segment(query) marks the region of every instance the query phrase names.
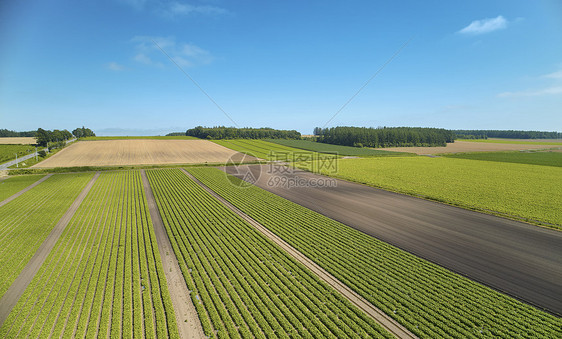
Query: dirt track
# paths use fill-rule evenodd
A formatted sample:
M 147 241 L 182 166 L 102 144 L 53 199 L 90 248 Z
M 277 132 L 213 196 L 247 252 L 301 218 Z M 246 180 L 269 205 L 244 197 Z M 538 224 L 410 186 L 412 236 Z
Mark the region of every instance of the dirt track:
M 380 310 L 343 283 L 326 271 L 313 261 L 294 248 L 258 222 L 243 212 L 202 183 L 185 170 L 181 169 L 184 173 L 219 201 L 239 216 L 280 247 L 287 253 L 314 273 L 318 277 L 340 293 L 352 303 L 371 317 L 386 330 L 398 338 L 418 338 L 403 326 Z
M 74 215 L 80 205 L 85 198 L 99 176 L 101 172 L 96 173 L 55 226 L 16 279 L 0 300 L 0 327 L 4 322 L 9 314 L 46 259 L 62 233 Z
M 146 194 L 149 210 L 155 233 L 158 247 L 166 278 L 168 288 L 174 309 L 179 333 L 181 338 L 204 338 L 205 336 L 195 308 L 190 298 L 190 294 L 182 274 L 171 244 L 169 240 L 148 179 L 144 170 L 140 170 L 144 189 Z
M 0 201 L 0 207 L 4 206 L 4 205 L 20 196 L 46 180 L 52 176 L 54 174 L 48 174 L 34 183 L 25 188 L 24 189 L 9 197 L 3 201 Z
M 456 141 L 453 143 L 448 143 L 446 147 L 401 147 L 381 148 L 381 150 L 404 152 L 414 153 L 420 155 L 433 154 L 448 153 L 469 152 L 492 151 L 510 151 L 538 149 L 560 148 L 562 145 L 544 145 L 522 144 L 512 144 L 490 143 L 460 141 Z
M 272 175 L 267 172 L 267 165 L 240 166 L 237 176 L 241 178 L 249 168 L 256 174 L 261 168 L 261 174 L 257 186 L 304 206 L 396 246 L 484 284 L 554 313 L 562 314 L 562 232 L 497 217 L 353 183 L 337 179 L 337 187 L 273 187 L 267 184 Z M 306 172 L 298 171 L 291 174 L 282 174 L 292 181 L 298 176 L 306 181 L 327 178 Z M 226 170 L 234 174 L 232 166 Z
M 67 167 L 80 166 L 107 166 L 130 165 L 157 164 L 221 163 L 225 163 L 231 158 L 236 162 L 240 161 L 245 155 L 206 140 L 164 140 L 136 139 L 130 140 L 82 141 L 74 143 L 51 157 L 31 167 L 34 168 Z M 252 158 L 245 161 L 252 161 L 257 159 Z

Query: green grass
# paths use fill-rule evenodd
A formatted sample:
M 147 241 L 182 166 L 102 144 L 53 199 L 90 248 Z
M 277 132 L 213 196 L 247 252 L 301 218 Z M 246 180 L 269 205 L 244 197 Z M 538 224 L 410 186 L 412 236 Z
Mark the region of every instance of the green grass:
M 463 207 L 489 212 L 493 212 L 512 217 L 549 224 L 556 224 L 555 228 L 561 228 L 562 220 L 562 168 L 558 167 L 487 161 L 478 161 L 445 157 L 432 158 L 426 157 L 416 157 L 396 158 L 345 159 L 338 160 L 337 174 L 326 173 L 340 178 L 373 186 L 453 204 Z M 301 164 L 301 168 L 306 168 L 309 164 Z
M 213 140 L 213 142 L 236 151 L 260 158 L 261 159 L 273 161 L 308 161 L 318 159 L 332 158 L 335 157 L 334 155 L 308 151 L 296 148 L 286 146 L 262 140 L 248 139 L 236 139 L 234 140 Z
M 350 303 L 338 293 L 320 280 L 276 245 L 231 211 L 178 169 L 152 170 L 147 172 L 156 197 L 159 209 L 186 282 L 206 335 L 234 338 L 241 337 L 286 337 L 335 338 L 358 337 L 391 337 L 376 322 Z
M 175 316 L 159 254 L 139 171 L 123 171 L 102 174 L 98 179 L 70 222 L 40 269 L 0 329 L 0 336 L 4 338 L 19 337 L 69 337 L 178 338 Z
M 520 144 L 541 145 L 562 145 L 562 141 L 551 142 L 537 141 L 525 141 L 506 139 L 457 139 L 455 140 L 462 141 L 475 142 L 488 143 L 492 143 L 513 144 Z
M 0 297 L 4 294 L 72 203 L 94 174 L 81 174 L 79 175 L 54 175 L 39 185 L 10 202 L 0 208 Z
M 399 152 L 395 152 L 380 150 L 369 148 L 354 147 L 329 144 L 304 140 L 280 139 L 271 139 L 266 141 L 289 147 L 318 152 L 327 153 L 334 153 L 345 156 L 375 157 L 384 156 L 405 156 L 409 153 Z
M 193 168 L 188 170 L 205 184 L 287 242 L 373 304 L 395 319 L 421 338 L 458 338 L 481 337 L 530 338 L 545 337 L 558 338 L 562 336 L 562 320 L 498 292 L 376 239 L 372 237 L 257 187 L 236 185 L 237 177 L 228 178 L 219 169 L 203 168 Z M 390 159 L 383 160 L 414 160 L 418 158 Z
M 550 152 L 546 151 L 542 152 L 528 152 L 517 151 L 513 152 L 477 152 L 467 153 L 445 154 L 441 155 L 450 158 L 478 160 L 515 163 L 562 167 L 562 152 Z
M 28 176 L 19 176 L 9 177 L 0 181 L 0 202 L 6 199 L 22 190 L 35 182 L 45 175 L 30 175 Z
M 169 140 L 201 140 L 197 138 L 190 136 L 97 136 L 95 137 L 87 137 L 78 139 L 81 141 L 88 141 L 111 140 L 121 140 L 142 139 L 146 139 Z
M 0 144 L 0 164 L 13 160 L 15 160 L 17 152 L 18 157 L 24 156 L 34 152 L 35 150 L 35 146 L 29 145 L 4 145 Z

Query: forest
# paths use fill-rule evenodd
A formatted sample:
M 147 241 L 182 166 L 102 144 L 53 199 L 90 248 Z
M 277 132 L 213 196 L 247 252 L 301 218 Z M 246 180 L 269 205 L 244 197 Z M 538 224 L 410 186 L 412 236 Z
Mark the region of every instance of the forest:
M 435 128 L 409 127 L 389 127 L 373 128 L 340 126 L 342 127 L 325 128 L 323 129 L 318 127 L 314 129 L 314 133 L 317 137 L 317 141 L 320 142 L 339 145 L 361 147 L 385 147 L 446 146 L 446 143 L 454 142 L 455 134 L 451 131 L 445 129 Z
M 476 139 L 499 138 L 522 139 L 555 139 L 562 138 L 562 133 L 557 132 L 539 131 L 530 131 L 508 130 L 453 130 L 457 137 L 457 138 L 468 139 Z
M 203 139 L 213 139 L 217 140 L 224 139 L 301 139 L 301 134 L 295 130 L 278 130 L 270 128 L 239 128 L 219 126 L 211 128 L 207 127 L 198 126 L 187 130 L 185 135 L 192 136 Z

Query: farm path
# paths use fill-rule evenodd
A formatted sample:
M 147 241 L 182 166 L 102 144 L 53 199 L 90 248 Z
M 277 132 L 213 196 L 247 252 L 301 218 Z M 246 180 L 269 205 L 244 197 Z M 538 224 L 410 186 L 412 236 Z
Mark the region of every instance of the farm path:
M 21 296 L 38 271 L 56 243 L 66 227 L 83 201 L 101 173 L 98 170 L 92 178 L 58 222 L 19 275 L 4 295 L 0 300 L 0 326 L 2 325 Z
M 229 173 L 243 179 L 250 170 L 257 179 L 254 185 L 326 216 L 441 266 L 533 305 L 559 315 L 562 314 L 562 232 L 444 204 L 298 170 L 284 170 L 272 171 L 265 164 L 222 168 Z M 326 183 L 331 180 L 336 183 L 335 187 L 312 185 L 308 183 Z M 291 186 L 282 183 L 298 183 Z
M 343 283 L 341 282 L 310 259 L 291 246 L 272 232 L 236 207 L 216 193 L 186 171 L 181 169 L 184 173 L 223 204 L 283 249 L 287 253 L 306 267 L 318 277 L 337 291 L 372 318 L 391 334 L 398 338 L 418 338 L 400 324 L 370 303 Z
M 141 169 L 141 176 L 148 203 L 149 210 L 155 233 L 158 247 L 163 266 L 170 295 L 174 309 L 179 333 L 181 338 L 205 338 L 204 333 L 195 308 L 190 298 L 190 294 L 182 274 L 176 257 L 166 231 L 156 203 L 154 195 L 147 177 L 145 171 Z
M 0 207 L 1 207 L 20 196 L 46 180 L 54 174 L 49 174 L 34 183 L 15 194 L 0 202 Z

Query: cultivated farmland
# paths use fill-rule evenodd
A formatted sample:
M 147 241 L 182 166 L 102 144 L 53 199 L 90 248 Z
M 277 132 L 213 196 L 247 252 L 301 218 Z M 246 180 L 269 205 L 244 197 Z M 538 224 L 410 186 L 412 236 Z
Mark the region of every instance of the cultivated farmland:
M 337 174 L 326 173 L 337 177 L 348 180 L 412 195 L 425 197 L 435 200 L 484 211 L 493 211 L 503 215 L 532 220 L 548 224 L 562 225 L 562 180 L 562 168 L 558 167 L 487 161 L 479 161 L 441 157 L 436 158 L 420 157 L 392 158 L 343 159 L 338 162 Z M 309 165 L 304 163 L 301 167 L 306 169 Z
M 427 338 L 491 336 L 508 337 L 559 337 L 562 333 L 562 323 L 560 319 L 421 259 L 335 221 L 253 186 L 243 188 L 239 185 L 231 185 L 239 179 L 226 177 L 220 170 L 211 168 L 192 168 L 188 171 L 226 199 L 299 250 L 365 298 L 404 325 L 418 336 Z
M 318 159 L 334 158 L 334 154 L 323 154 L 300 149 L 262 140 L 246 139 L 236 139 L 234 140 L 214 140 L 213 142 L 236 151 L 250 155 L 262 159 L 273 161 L 308 161 Z
M 562 152 L 540 151 L 542 152 L 487 152 L 469 153 L 447 154 L 447 157 L 462 159 L 481 160 L 486 161 L 505 162 L 527 164 L 550 166 L 562 167 Z
M 9 177 L 0 181 L 0 203 L 9 197 L 27 187 L 43 177 L 43 175 L 30 175 L 28 176 L 23 176 Z
M 549 144 L 549 145 L 537 143 L 505 143 L 483 142 L 461 141 L 458 140 L 453 143 L 448 143 L 446 147 L 399 147 L 383 148 L 383 150 L 401 152 L 415 153 L 420 155 L 448 153 L 469 152 L 486 152 L 507 151 L 530 150 L 554 148 L 559 148 L 560 144 Z
M 174 312 L 167 288 L 139 172 L 135 171 L 103 173 L 98 179 L 29 286 L 0 329 L 0 337 L 126 337 L 131 338 L 178 337 Z
M 36 138 L 32 137 L 1 137 L 0 140 L 0 144 L 14 144 L 27 145 L 31 145 L 36 143 Z
M 93 175 L 89 173 L 75 175 L 54 175 L 41 184 L 0 208 L 0 297 L 4 294 L 51 231 Z
M 178 169 L 147 171 L 167 231 L 177 256 L 180 260 L 180 265 L 206 334 L 221 337 L 285 337 L 289 336 L 320 337 L 390 337 L 374 321 L 317 278 L 310 272 L 222 204 Z
M 305 140 L 283 139 L 271 139 L 267 141 L 277 144 L 300 149 L 317 152 L 335 153 L 346 156 L 360 156 L 364 157 L 375 156 L 405 156 L 404 152 L 394 152 L 362 147 L 355 147 L 336 145 Z
M 243 159 L 244 155 L 206 140 L 147 140 L 142 139 L 138 140 L 79 141 L 71 145 L 49 158 L 31 167 L 34 168 L 89 166 L 108 166 L 154 164 L 180 164 L 203 163 L 226 163 L 230 158 L 237 162 Z M 246 156 L 245 161 L 256 160 Z

